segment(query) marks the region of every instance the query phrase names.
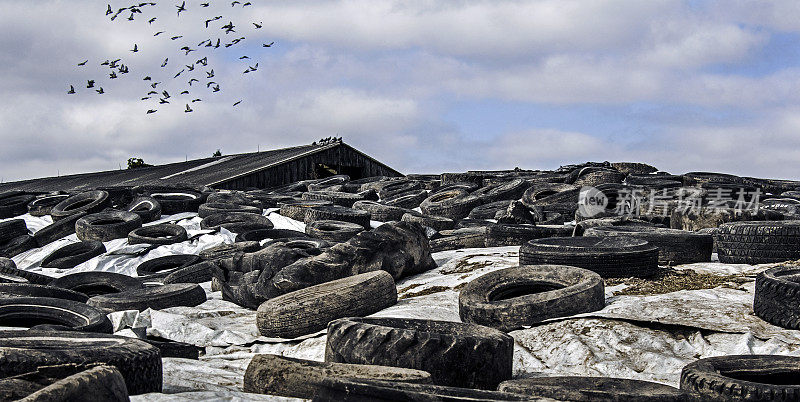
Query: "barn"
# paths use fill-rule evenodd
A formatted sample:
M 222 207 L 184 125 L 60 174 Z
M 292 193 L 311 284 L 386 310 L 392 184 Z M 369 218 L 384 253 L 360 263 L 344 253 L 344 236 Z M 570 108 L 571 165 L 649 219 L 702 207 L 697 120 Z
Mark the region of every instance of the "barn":
M 299 146 L 251 153 L 242 153 L 132 169 L 116 170 L 25 180 L 0 184 L 0 192 L 15 190 L 30 192 L 73 191 L 112 187 L 130 187 L 143 185 L 209 187 L 220 189 L 239 190 L 255 188 L 269 188 L 307 179 L 322 178 L 337 174 L 345 174 L 354 179 L 373 176 L 403 176 L 399 172 L 345 143 L 340 139 L 333 138 Z

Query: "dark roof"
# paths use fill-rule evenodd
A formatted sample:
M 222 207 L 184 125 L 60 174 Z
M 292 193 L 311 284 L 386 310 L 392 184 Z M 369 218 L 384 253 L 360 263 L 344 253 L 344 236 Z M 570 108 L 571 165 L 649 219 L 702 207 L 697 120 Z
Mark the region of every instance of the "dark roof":
M 62 190 L 79 190 L 113 186 L 120 187 L 143 185 L 174 185 L 181 184 L 197 186 L 211 186 L 308 155 L 338 146 L 344 145 L 379 164 L 383 164 L 340 142 L 313 144 L 260 152 L 228 155 L 133 169 L 117 170 L 34 179 L 0 184 L 0 191 L 12 190 L 20 190 L 32 192 L 40 192 Z

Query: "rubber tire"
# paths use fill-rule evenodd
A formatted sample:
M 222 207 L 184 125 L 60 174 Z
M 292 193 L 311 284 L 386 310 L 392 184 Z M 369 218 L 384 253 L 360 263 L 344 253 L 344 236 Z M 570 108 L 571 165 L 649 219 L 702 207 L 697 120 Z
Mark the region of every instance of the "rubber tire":
M 438 233 L 442 236 L 429 241 L 430 247 L 432 252 L 469 248 L 481 248 L 485 247 L 486 237 L 486 231 L 485 227 L 478 226 L 478 227 L 465 228 L 452 230 L 445 230 Z
M 31 372 L 44 365 L 102 363 L 115 367 L 123 375 L 128 392 L 132 395 L 162 391 L 162 365 L 159 349 L 137 339 L 94 333 L 47 331 L 0 331 L 0 378 Z
M 495 329 L 473 324 L 428 320 L 392 318 L 345 318 L 331 322 L 328 327 L 325 361 L 346 363 L 384 365 L 422 370 L 430 373 L 433 384 L 494 390 L 500 382 L 511 378 L 514 339 Z
M 590 228 L 584 232 L 583 236 L 619 236 L 642 239 L 659 248 L 659 265 L 677 265 L 701 262 L 710 262 L 713 245 L 713 237 L 707 234 L 673 229 L 653 227 L 609 226 Z
M 314 397 L 316 389 L 326 377 L 386 380 L 394 382 L 423 383 L 430 383 L 431 377 L 429 373 L 423 371 L 394 367 L 324 362 L 300 359 L 283 356 L 267 354 L 256 354 L 248 365 L 244 375 L 243 386 L 244 392 L 310 399 Z
M 768 269 L 757 276 L 756 281 L 753 309 L 756 316 L 772 324 L 789 329 L 800 329 L 800 300 L 798 296 L 800 292 L 800 267 L 794 266 L 779 266 Z
M 76 331 L 104 333 L 111 334 L 113 329 L 112 324 L 105 313 L 84 303 L 71 300 L 43 297 L 12 297 L 8 298 L 0 298 L 0 322 L 9 322 L 6 320 L 22 320 L 26 325 L 38 319 L 45 320 L 44 324 L 64 325 Z
M 10 258 L 37 247 L 37 243 L 34 237 L 29 235 L 25 234 L 0 243 L 0 257 L 5 257 Z
M 205 229 L 218 230 L 223 227 L 231 232 L 240 233 L 248 230 L 265 229 L 270 229 L 274 228 L 273 223 L 265 216 L 260 214 L 236 212 L 230 212 L 228 213 L 220 213 L 211 215 L 203 218 L 200 224 L 201 229 Z
M 126 211 L 134 213 L 140 216 L 142 219 L 143 224 L 152 222 L 160 219 L 162 212 L 161 204 L 155 199 L 151 197 L 142 196 L 136 198 L 126 206 Z
M 364 199 L 361 195 L 337 191 L 310 191 L 302 194 L 302 200 L 326 200 L 331 202 L 335 205 L 351 208 L 356 201 L 359 201 Z
M 198 215 L 200 218 L 204 218 L 214 214 L 235 212 L 261 214 L 262 210 L 263 209 L 251 206 L 223 203 L 206 203 L 198 206 Z
M 529 396 L 489 390 L 481 390 L 437 385 L 398 383 L 391 381 L 383 381 L 359 379 L 330 377 L 323 379 L 321 384 L 317 386 L 317 391 L 312 401 L 317 402 L 337 402 L 341 401 L 352 402 L 431 402 L 446 401 L 450 402 L 503 401 L 531 401 Z
M 132 245 L 137 244 L 168 245 L 182 242 L 188 240 L 188 235 L 186 229 L 180 225 L 168 223 L 155 224 L 157 225 L 142 226 L 131 231 L 127 234 L 128 244 Z
M 40 196 L 29 202 L 27 206 L 28 212 L 31 216 L 41 217 L 44 216 L 49 215 L 53 207 L 65 199 L 69 198 L 69 195 L 65 194 L 50 194 L 48 195 Z
M 40 266 L 44 268 L 51 268 L 70 269 L 97 256 L 101 255 L 107 251 L 103 243 L 99 241 L 82 241 L 80 242 L 68 244 L 52 252 L 42 260 Z
M 0 283 L 0 298 L 11 297 L 40 297 L 61 299 L 84 303 L 88 300 L 88 296 L 80 292 L 51 285 L 43 285 L 27 283 Z
M 49 276 L 36 273 L 20 269 L 17 268 L 13 260 L 4 257 L 0 257 L 0 273 L 18 276 L 28 280 L 28 283 L 45 285 L 49 284 L 54 278 Z
M 432 228 L 437 231 L 450 230 L 454 229 L 455 223 L 452 219 L 440 216 L 434 216 L 422 214 L 415 211 L 404 213 L 400 220 L 406 222 L 413 222 Z
M 190 344 L 159 337 L 148 335 L 146 338 L 141 340 L 151 345 L 156 347 L 160 350 L 162 358 L 166 357 L 198 360 L 200 353 L 204 348 Z
M 201 262 L 201 257 L 191 254 L 175 254 L 155 258 L 143 262 L 137 266 L 137 276 L 148 280 L 167 277 L 166 276 L 178 270 Z
M 378 202 L 365 200 L 354 202 L 353 207 L 355 209 L 366 211 L 370 213 L 370 219 L 373 220 L 383 222 L 395 221 L 400 220 L 403 215 L 407 212 L 407 210 L 399 207 L 386 205 Z
M 393 194 L 381 199 L 381 203 L 389 206 L 401 208 L 410 209 L 418 207 L 429 195 L 427 191 L 423 189 L 417 189 L 419 190 L 414 190 Z
M 156 310 L 179 306 L 194 307 L 207 301 L 204 289 L 196 284 L 169 284 L 160 286 L 132 290 L 116 293 L 95 296 L 89 299 L 87 304 L 105 311 L 112 311 L 134 310 L 143 311 L 149 308 Z
M 323 330 L 333 320 L 346 317 L 362 317 L 372 314 L 397 303 L 397 291 L 392 275 L 385 271 L 373 271 L 328 282 L 292 292 L 270 299 L 261 304 L 257 311 L 257 326 L 262 336 L 282 338 L 293 338 Z
M 296 201 L 280 203 L 279 214 L 285 217 L 299 221 L 304 223 L 308 209 L 319 206 L 332 206 L 333 202 L 326 200 L 294 200 Z
M 20 236 L 29 234 L 25 220 L 21 219 L 13 219 L 9 220 L 0 222 L 0 243 L 7 241 Z
M 28 213 L 27 204 L 36 198 L 35 196 L 30 194 L 20 194 L 12 196 L 0 198 L 0 219 L 11 218 Z
M 800 259 L 800 221 L 744 221 L 742 222 L 731 222 L 720 225 L 715 236 L 715 241 L 720 262 L 731 264 L 757 264 L 779 262 Z
M 464 219 L 472 209 L 481 204 L 481 200 L 477 197 L 468 194 L 462 190 L 451 190 L 453 191 L 440 192 L 427 198 L 419 205 L 422 212 L 429 215 L 441 216 L 455 220 Z
M 524 224 L 488 224 L 486 231 L 486 239 L 485 243 L 486 247 L 513 246 L 520 246 L 531 240 L 552 237 L 567 237 L 572 235 L 573 228 L 569 226 L 557 225 L 552 225 L 544 226 Z
M 511 201 L 509 200 L 501 200 L 483 204 L 476 207 L 468 214 L 467 218 L 474 219 L 495 219 L 497 212 L 507 210 Z
M 517 178 L 505 182 L 486 185 L 472 192 L 471 195 L 478 197 L 481 201 L 481 204 L 491 203 L 502 200 L 518 200 L 530 186 L 524 179 Z
M 305 232 L 308 236 L 328 241 L 334 243 L 341 243 L 345 242 L 365 229 L 363 226 L 348 222 L 333 220 L 322 220 L 310 222 L 306 225 Z
M 65 217 L 51 224 L 44 227 L 33 234 L 36 244 L 40 247 L 42 247 L 57 240 L 75 233 L 75 225 L 78 220 L 86 216 L 86 212 L 81 212 Z
M 800 374 L 800 357 L 772 355 L 729 355 L 700 359 L 683 367 L 680 378 L 680 388 L 698 400 L 709 401 L 765 401 L 769 400 L 792 401 L 800 400 L 800 384 L 796 381 Z M 737 378 L 725 374 L 734 372 Z
M 370 213 L 361 210 L 335 205 L 331 206 L 321 206 L 309 208 L 306 212 L 305 221 L 303 221 L 307 224 L 314 221 L 325 220 L 335 220 L 354 223 L 368 229 L 370 226 Z
M 80 272 L 67 275 L 54 279 L 50 284 L 50 286 L 76 291 L 91 297 L 98 295 L 112 293 L 116 293 L 124 291 L 144 288 L 142 280 L 121 274 L 112 272 Z
M 164 278 L 163 282 L 164 284 L 187 283 L 204 283 L 212 280 L 214 263 L 210 261 L 202 261 L 202 262 L 178 269 L 172 272 Z
M 556 376 L 552 377 L 524 378 L 506 381 L 500 384 L 497 390 L 512 393 L 526 395 L 530 397 L 547 398 L 580 402 L 614 402 L 618 401 L 635 402 L 689 402 L 689 396 L 677 388 L 654 382 L 622 378 L 571 376 Z
M 520 265 L 539 265 L 544 264 L 565 265 L 588 269 L 597 273 L 604 277 L 648 277 L 658 273 L 658 248 L 641 239 L 630 239 L 622 237 L 585 237 L 557 237 L 533 240 L 524 244 L 519 250 Z
M 461 321 L 493 327 L 506 332 L 534 325 L 550 318 L 563 317 L 600 310 L 605 306 L 604 283 L 600 275 L 588 270 L 569 266 L 548 265 L 512 267 L 491 272 L 471 281 L 459 293 L 459 314 Z
M 267 239 L 277 239 L 300 238 L 306 238 L 309 236 L 303 232 L 289 229 L 256 229 L 237 234 L 235 241 L 238 242 L 242 242 L 259 241 Z
M 142 226 L 142 220 L 139 215 L 130 212 L 109 210 L 84 216 L 75 223 L 75 231 L 78 238 L 84 241 L 94 240 L 103 242 L 122 238 L 126 238 L 131 231 Z
M 162 211 L 162 215 L 171 215 L 184 212 L 197 212 L 200 205 L 204 203 L 204 195 L 196 191 L 180 189 L 162 190 L 149 192 L 149 196 L 160 203 Z
M 10 274 L 0 273 L 0 284 L 29 284 L 28 280 L 22 277 L 16 275 Z
M 108 192 L 100 190 L 95 190 L 73 195 L 57 204 L 51 209 L 50 214 L 55 222 L 74 214 L 83 212 L 89 214 L 100 212 L 108 206 L 110 201 Z
M 0 400 L 14 400 L 22 402 L 47 402 L 87 400 L 87 396 L 91 395 L 91 399 L 108 402 L 129 402 L 129 397 L 122 374 L 115 368 L 105 365 L 90 365 L 71 365 L 45 366 L 39 367 L 33 372 L 17 375 L 0 380 Z

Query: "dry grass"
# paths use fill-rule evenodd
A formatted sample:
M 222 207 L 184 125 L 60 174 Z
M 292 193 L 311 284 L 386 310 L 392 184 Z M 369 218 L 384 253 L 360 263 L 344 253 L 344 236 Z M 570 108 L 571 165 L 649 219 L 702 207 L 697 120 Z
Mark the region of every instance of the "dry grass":
M 469 262 L 467 259 L 460 261 L 453 267 L 449 269 L 443 269 L 441 272 L 444 274 L 467 273 L 474 272 L 472 271 L 490 266 L 495 263 L 491 261 L 485 261 Z
M 446 286 L 431 286 L 431 287 L 415 292 L 405 293 L 399 297 L 400 300 L 410 298 L 431 294 L 438 293 L 452 289 Z
M 650 278 L 605 278 L 606 286 L 625 284 L 630 286 L 620 291 L 614 293 L 614 295 L 645 295 L 662 294 L 682 290 L 690 290 L 709 289 L 721 286 L 726 287 L 737 288 L 741 284 L 753 280 L 743 275 L 722 275 L 704 274 L 698 273 L 692 270 L 684 270 L 664 269 L 658 274 Z

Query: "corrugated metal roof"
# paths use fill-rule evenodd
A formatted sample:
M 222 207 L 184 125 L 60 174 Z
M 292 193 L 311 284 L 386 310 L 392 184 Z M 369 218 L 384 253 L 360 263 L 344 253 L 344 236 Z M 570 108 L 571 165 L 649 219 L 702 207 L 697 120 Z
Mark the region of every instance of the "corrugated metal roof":
M 0 191 L 17 190 L 36 192 L 63 190 L 78 190 L 109 186 L 131 186 L 157 184 L 162 185 L 171 184 L 212 185 L 249 174 L 314 153 L 345 144 L 339 142 L 323 144 L 313 144 L 267 151 L 206 158 L 162 165 L 132 169 L 118 170 L 34 179 L 0 184 Z

